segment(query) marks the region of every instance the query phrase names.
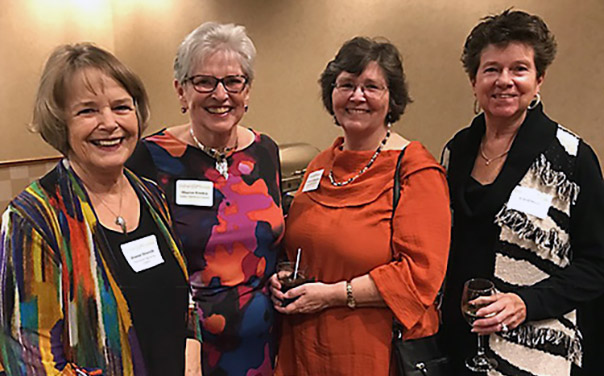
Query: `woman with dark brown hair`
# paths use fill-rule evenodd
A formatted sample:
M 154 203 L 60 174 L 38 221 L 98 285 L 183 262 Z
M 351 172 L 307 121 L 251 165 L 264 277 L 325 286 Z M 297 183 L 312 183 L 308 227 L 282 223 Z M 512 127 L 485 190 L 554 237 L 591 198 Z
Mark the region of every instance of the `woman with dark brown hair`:
M 469 127 L 462 130 L 447 144 L 442 159 L 447 167 L 453 214 L 452 246 L 448 268 L 444 307 L 444 332 L 457 376 L 471 373 L 464 367 L 464 359 L 476 351 L 476 333 L 488 336 L 487 354 L 496 362 L 491 365 L 483 364 L 489 375 L 535 375 L 568 376 L 572 364 L 581 365 L 582 353 L 581 335 L 577 326 L 577 309 L 580 304 L 596 298 L 604 289 L 604 191 L 599 163 L 592 149 L 577 135 L 553 121 L 544 112 L 540 92 L 547 68 L 554 59 L 556 46 L 553 36 L 542 19 L 524 12 L 509 10 L 482 20 L 466 39 L 462 59 L 476 98 L 476 112 L 482 110 Z M 471 333 L 461 314 L 460 299 L 464 282 L 477 276 L 493 281 L 498 293 L 475 302 L 480 308 Z M 594 334 L 583 331 L 586 337 Z
M 65 156 L 54 169 L 28 187 L 11 201 L 3 216 L 0 249 L 0 360 L 8 376 L 35 375 L 90 375 L 123 376 L 184 375 L 187 324 L 188 284 L 185 264 L 171 227 L 172 221 L 165 196 L 154 183 L 140 178 L 124 167 L 147 124 L 149 113 L 147 96 L 141 80 L 112 54 L 91 44 L 61 45 L 53 51 L 45 66 L 39 85 L 34 109 L 33 124 L 44 140 Z
M 284 315 L 277 367 L 277 375 L 364 375 L 385 376 L 389 374 L 393 318 L 398 319 L 404 327 L 404 339 L 432 336 L 438 329 L 438 316 L 434 301 L 444 276 L 449 243 L 450 219 L 447 187 L 443 169 L 419 142 L 409 141 L 391 130 L 391 125 L 399 119 L 409 101 L 400 54 L 394 45 L 385 41 L 357 37 L 345 43 L 333 60 L 328 63 L 320 79 L 324 106 L 344 132 L 343 136 L 336 139 L 332 146 L 318 155 L 309 165 L 301 188 L 294 199 L 287 218 L 285 248 L 288 258 L 294 260 L 299 249 L 308 275 L 317 280 L 281 293 L 281 285 L 275 275 L 271 279 L 275 309 Z M 402 154 L 400 169 L 400 203 L 393 209 L 393 190 L 397 161 Z M 283 308 L 282 302 L 286 299 L 297 299 Z

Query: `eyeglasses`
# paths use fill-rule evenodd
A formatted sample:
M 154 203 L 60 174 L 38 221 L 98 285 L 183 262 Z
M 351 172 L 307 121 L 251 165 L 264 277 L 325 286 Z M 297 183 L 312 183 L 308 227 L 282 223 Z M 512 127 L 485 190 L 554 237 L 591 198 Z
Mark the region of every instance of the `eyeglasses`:
M 337 83 L 337 82 L 332 85 L 338 92 L 344 95 L 349 96 L 355 92 L 357 88 L 360 88 L 365 97 L 370 98 L 379 98 L 384 95 L 384 94 L 387 89 L 387 87 L 371 83 L 363 84 L 356 84 L 351 82 L 347 82 Z
M 226 91 L 230 93 L 241 93 L 245 88 L 248 82 L 248 78 L 243 75 L 229 75 L 222 78 L 206 75 L 196 75 L 185 79 L 185 82 L 189 81 L 197 92 L 202 93 L 211 93 L 216 89 L 219 83 L 221 83 Z

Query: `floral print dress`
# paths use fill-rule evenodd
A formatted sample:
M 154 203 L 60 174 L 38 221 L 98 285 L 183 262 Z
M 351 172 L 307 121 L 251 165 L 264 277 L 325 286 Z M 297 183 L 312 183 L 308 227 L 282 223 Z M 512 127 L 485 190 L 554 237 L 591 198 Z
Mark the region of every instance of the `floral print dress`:
M 267 283 L 269 277 L 274 273 L 284 226 L 281 204 L 279 155 L 277 145 L 268 136 L 254 132 L 255 138 L 251 145 L 230 155 L 228 159 L 228 178 L 217 172 L 214 160 L 200 150 L 177 139 L 168 132 L 163 130 L 142 140 L 128 164 L 135 171 L 156 181 L 165 192 L 172 207 L 176 232 L 180 239 L 187 262 L 195 302 L 201 322 L 203 345 L 203 375 L 238 375 L 249 376 L 272 375 L 276 350 L 274 323 L 275 315 L 269 295 Z M 182 184 L 198 192 L 192 198 Z M 181 199 L 189 196 L 189 201 Z

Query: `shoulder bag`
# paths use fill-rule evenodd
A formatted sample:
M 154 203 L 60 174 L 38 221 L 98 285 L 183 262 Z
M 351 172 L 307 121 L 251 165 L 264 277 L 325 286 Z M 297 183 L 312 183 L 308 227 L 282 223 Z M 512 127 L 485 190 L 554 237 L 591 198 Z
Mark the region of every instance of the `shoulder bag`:
M 440 342 L 439 333 L 426 337 L 408 340 L 403 340 L 403 325 L 395 318 L 393 322 L 392 349 L 392 360 L 391 365 L 396 367 L 397 375 L 402 376 L 451 376 L 449 360 L 441 349 Z M 393 210 L 391 222 L 391 232 L 394 231 L 394 213 L 398 205 L 400 198 L 401 185 L 400 180 L 400 172 L 401 162 L 405 151 L 405 147 L 400 153 L 397 161 L 394 179 L 393 198 Z M 440 314 L 440 304 L 442 300 L 443 287 L 441 286 L 434 303 L 437 307 Z M 394 251 L 392 233 L 391 233 L 391 246 Z

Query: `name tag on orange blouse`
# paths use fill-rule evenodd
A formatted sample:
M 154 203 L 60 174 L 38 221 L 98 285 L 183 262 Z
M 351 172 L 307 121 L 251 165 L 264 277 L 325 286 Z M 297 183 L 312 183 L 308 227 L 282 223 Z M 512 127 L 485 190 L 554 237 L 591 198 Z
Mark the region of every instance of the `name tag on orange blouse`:
M 321 169 L 313 172 L 309 174 L 302 190 L 302 192 L 306 192 L 316 190 L 319 186 L 324 170 L 325 169 Z

